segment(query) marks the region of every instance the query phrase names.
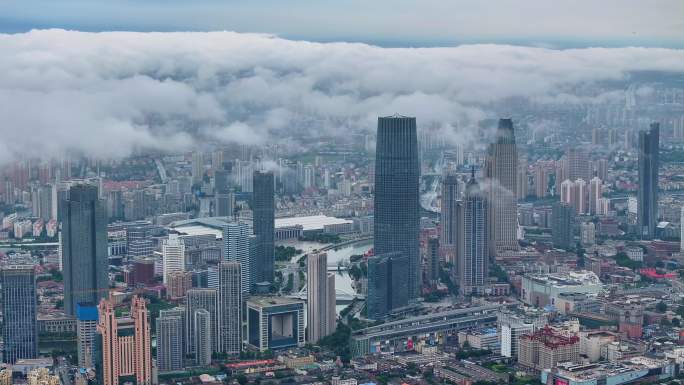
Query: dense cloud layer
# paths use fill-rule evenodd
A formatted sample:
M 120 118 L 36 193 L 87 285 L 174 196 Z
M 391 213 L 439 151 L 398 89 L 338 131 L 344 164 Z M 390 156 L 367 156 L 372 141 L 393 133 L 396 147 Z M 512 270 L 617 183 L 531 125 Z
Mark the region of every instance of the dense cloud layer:
M 225 32 L 199 33 L 87 33 L 58 30 L 44 30 L 15 35 L 0 35 L 0 161 L 23 155 L 52 156 L 71 150 L 104 157 L 123 156 L 140 147 L 175 150 L 186 149 L 206 141 L 258 144 L 282 138 L 288 133 L 304 131 L 347 134 L 350 129 L 373 131 L 376 117 L 397 112 L 417 116 L 420 125 L 442 127 L 454 141 L 467 141 L 476 122 L 491 115 L 491 105 L 509 97 L 522 96 L 541 101 L 578 103 L 614 97 L 613 93 L 589 97 L 575 92 L 579 85 L 624 78 L 630 71 L 650 70 L 684 72 L 684 50 L 634 48 L 561 50 L 493 45 L 470 45 L 453 48 L 388 49 L 361 44 L 333 43 L 325 44 L 286 40 L 271 36 Z

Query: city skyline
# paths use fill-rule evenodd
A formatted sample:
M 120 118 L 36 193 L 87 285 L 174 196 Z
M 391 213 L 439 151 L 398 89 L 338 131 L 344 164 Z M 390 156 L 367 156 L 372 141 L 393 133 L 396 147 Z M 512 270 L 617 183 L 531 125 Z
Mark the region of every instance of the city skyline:
M 674 385 L 684 362 L 684 75 L 684 3 L 680 0 L 572 0 L 410 1 L 218 1 L 11 0 L 0 3 L 0 312 L 2 321 L 0 385 L 192 385 L 588 385 Z

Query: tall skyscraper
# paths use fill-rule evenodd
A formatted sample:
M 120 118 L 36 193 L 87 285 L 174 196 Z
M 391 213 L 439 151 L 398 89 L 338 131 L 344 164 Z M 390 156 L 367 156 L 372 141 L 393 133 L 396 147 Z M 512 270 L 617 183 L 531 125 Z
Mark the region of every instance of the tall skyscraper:
M 368 282 L 367 313 L 369 318 L 374 319 L 381 319 L 385 317 L 394 310 L 407 305 L 409 300 L 408 263 L 408 258 L 400 252 L 395 252 L 372 256 L 368 261 Z
M 589 200 L 588 202 L 589 196 L 588 185 L 584 179 L 576 179 L 575 184 L 576 193 L 575 191 L 576 205 L 576 209 L 578 213 L 584 214 L 589 212 Z
M 458 255 L 459 259 L 458 269 L 459 287 L 461 294 L 466 295 L 484 293 L 488 274 L 489 255 L 488 244 L 489 238 L 488 234 L 490 227 L 487 222 L 492 217 L 488 214 L 490 209 L 488 199 L 476 181 L 473 168 L 471 178 L 466 187 L 465 197 L 459 206 L 460 230 Z
M 192 169 L 191 168 L 192 182 L 194 184 L 201 183 L 204 175 L 204 161 L 202 152 L 196 151 L 192 153 L 191 165 Z
M 101 350 L 98 355 L 102 360 L 96 363 L 96 370 L 99 378 L 97 384 L 106 385 L 118 385 L 121 380 L 134 382 L 140 385 L 152 385 L 152 364 L 150 330 L 148 318 L 149 315 L 144 298 L 134 296 L 131 305 L 131 318 L 117 318 L 113 304 L 107 300 L 103 299 L 98 307 L 99 315 L 99 322 L 97 328 L 98 345 Z
M 311 343 L 316 343 L 322 338 L 334 332 L 335 322 L 328 318 L 335 317 L 335 296 L 334 275 L 332 281 L 328 279 L 327 264 L 327 253 L 311 253 L 307 259 L 307 341 Z M 332 294 L 332 303 L 331 300 L 331 292 Z
M 427 252 L 426 257 L 426 277 L 427 284 L 431 285 L 436 285 L 439 279 L 440 266 L 439 249 L 440 247 L 439 238 L 435 236 L 428 238 Z
M 456 174 L 452 172 L 448 172 L 443 176 L 442 185 L 441 210 L 440 223 L 441 230 L 440 237 L 440 244 L 446 255 L 448 262 L 455 264 L 458 226 L 456 208 L 461 192 L 459 188 L 461 183 Z
M 239 262 L 235 261 L 224 261 L 219 264 L 218 310 L 219 316 L 218 325 L 219 331 L 218 335 L 219 351 L 231 355 L 239 355 L 242 349 L 242 335 L 241 331 L 242 325 L 242 301 L 241 266 Z
M 224 256 L 224 260 L 237 262 L 240 264 L 241 274 L 242 293 L 246 295 L 250 292 L 252 285 L 256 282 L 252 282 L 252 275 L 250 269 L 251 258 L 250 257 L 250 230 L 248 225 L 243 222 L 232 222 L 223 227 Z
M 169 274 L 176 272 L 181 272 L 185 270 L 185 247 L 183 239 L 176 234 L 169 234 L 169 238 L 162 241 L 163 274 L 163 283 L 168 286 L 169 282 Z
M 552 208 L 552 238 L 554 247 L 562 248 L 567 250 L 573 246 L 573 223 L 575 212 L 573 208 L 569 204 L 562 202 L 555 202 Z
M 196 311 L 201 309 L 205 310 L 209 313 L 211 328 L 210 332 L 212 347 L 212 352 L 218 352 L 217 326 L 218 322 L 217 309 L 217 290 L 213 289 L 192 289 L 187 291 L 186 296 L 186 342 L 187 340 L 186 350 L 188 354 L 197 354 L 197 344 L 195 338 L 195 315 Z
M 229 191 L 229 192 L 215 192 L 214 209 L 214 215 L 222 217 L 232 217 L 234 212 L 235 206 L 235 193 Z
M 178 371 L 184 369 L 183 361 L 185 354 L 182 343 L 184 330 L 183 319 L 179 314 L 172 315 L 168 314 L 160 315 L 156 320 L 156 340 L 157 356 L 156 354 L 157 370 L 161 372 Z
M 518 156 L 512 119 L 499 119 L 495 142 L 491 144 L 488 149 L 485 168 L 485 175 L 488 179 L 489 207 L 489 224 L 490 247 L 489 255 L 495 255 L 501 251 L 512 250 L 517 250 L 518 246 L 517 237 L 517 192 Z
M 651 239 L 655 237 L 655 232 L 657 223 L 658 209 L 658 197 L 659 149 L 659 123 L 651 123 L 649 131 L 643 131 L 639 133 L 639 143 L 638 176 L 639 180 L 638 187 L 637 224 L 640 237 L 644 239 Z
M 195 360 L 197 365 L 202 366 L 210 365 L 212 356 L 214 335 L 212 334 L 213 324 L 211 315 L 206 309 L 200 309 L 194 312 L 193 317 L 191 321 L 193 325 L 193 336 L 192 338 L 195 343 Z
M 106 211 L 103 203 L 98 197 L 97 187 L 89 185 L 76 185 L 71 187 L 68 200 L 62 202 L 60 209 L 62 221 L 62 250 L 64 281 L 64 305 L 66 314 L 75 316 L 77 303 L 97 303 L 107 295 L 109 287 L 108 276 L 108 261 L 106 219 Z
M 254 283 L 269 282 L 273 282 L 274 274 L 274 243 L 275 221 L 274 182 L 274 176 L 272 172 L 255 171 L 253 175 L 253 222 L 254 234 L 257 238 L 256 253 L 254 260 L 254 270 L 252 274 L 254 278 Z
M 95 338 L 96 330 L 98 322 L 98 309 L 96 305 L 92 304 L 78 303 L 77 308 L 76 322 L 77 330 L 77 350 L 79 367 L 86 368 L 91 368 L 95 365 L 94 360 Z
M 680 251 L 684 253 L 684 204 L 681 208 L 680 225 Z M 683 123 L 684 125 L 684 120 Z
M 231 171 L 223 168 L 214 171 L 214 187 L 215 193 L 226 193 L 230 191 L 231 183 Z
M 589 187 L 589 210 L 590 214 L 595 215 L 598 213 L 598 209 L 599 201 L 602 197 L 602 181 L 599 177 L 595 177 L 591 179 Z
M 395 115 L 378 118 L 375 170 L 374 221 L 374 248 L 376 256 L 397 252 L 406 257 L 407 273 L 397 281 L 393 275 L 387 275 L 388 283 L 382 284 L 392 292 L 400 293 L 408 287 L 407 300 L 413 299 L 419 296 L 420 278 L 419 231 L 419 178 L 420 174 L 418 156 L 416 125 L 416 118 Z M 403 300 L 389 302 L 393 307 L 406 305 Z M 376 277 L 369 276 L 369 279 L 376 281 Z
M 19 359 L 28 359 L 37 358 L 38 353 L 37 330 L 37 299 L 34 266 L 28 265 L 11 265 L 3 267 L 0 271 L 0 279 L 2 298 L 2 309 L 3 321 L 2 325 L 3 335 L 3 362 L 13 364 Z

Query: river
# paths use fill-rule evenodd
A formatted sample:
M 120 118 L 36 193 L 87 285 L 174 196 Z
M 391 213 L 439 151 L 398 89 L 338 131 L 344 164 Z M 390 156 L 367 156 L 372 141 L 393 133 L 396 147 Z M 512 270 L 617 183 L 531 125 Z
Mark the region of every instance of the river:
M 328 266 L 337 268 L 339 261 L 349 261 L 350 256 L 363 254 L 370 250 L 373 246 L 373 239 L 367 239 L 333 249 L 327 251 L 328 261 Z M 313 242 L 304 242 L 296 241 L 283 243 L 284 246 L 291 246 L 304 252 L 292 258 L 291 262 L 295 262 L 301 258 L 302 254 L 310 253 L 325 247 L 329 245 Z M 356 293 L 353 286 L 352 281 L 347 272 L 346 271 L 335 274 L 335 288 L 338 293 L 352 294 Z M 337 305 L 338 314 L 347 305 Z

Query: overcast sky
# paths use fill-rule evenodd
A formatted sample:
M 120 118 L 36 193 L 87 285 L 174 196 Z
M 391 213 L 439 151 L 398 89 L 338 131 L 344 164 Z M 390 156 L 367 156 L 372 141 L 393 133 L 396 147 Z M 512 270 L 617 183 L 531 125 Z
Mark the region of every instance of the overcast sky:
M 420 46 L 453 45 L 461 43 L 508 43 L 555 47 L 620 46 L 684 47 L 684 0 L 421 0 L 417 1 L 395 0 L 182 0 L 0 0 L 0 32 L 23 32 L 38 28 L 61 28 L 88 31 L 207 31 L 222 30 L 270 33 L 289 38 L 319 41 L 358 41 L 387 46 Z

